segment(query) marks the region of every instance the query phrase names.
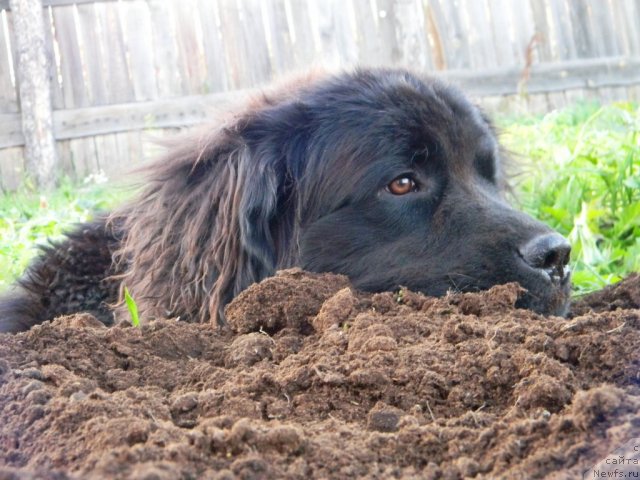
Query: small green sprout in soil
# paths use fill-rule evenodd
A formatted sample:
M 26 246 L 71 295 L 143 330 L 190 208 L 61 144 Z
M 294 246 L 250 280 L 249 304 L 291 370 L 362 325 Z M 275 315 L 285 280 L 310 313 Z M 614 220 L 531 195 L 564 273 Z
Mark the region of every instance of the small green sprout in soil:
M 131 322 L 134 327 L 140 328 L 139 314 L 137 305 L 135 301 L 131 295 L 127 287 L 125 285 L 124 290 L 124 296 L 125 302 L 131 318 Z

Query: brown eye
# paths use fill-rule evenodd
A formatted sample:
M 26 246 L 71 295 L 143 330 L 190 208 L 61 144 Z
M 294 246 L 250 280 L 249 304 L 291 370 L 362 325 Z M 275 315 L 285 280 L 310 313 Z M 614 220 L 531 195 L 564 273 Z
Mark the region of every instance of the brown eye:
M 408 177 L 399 177 L 390 183 L 387 187 L 389 192 L 395 195 L 404 195 L 416 190 L 416 183 L 412 178 Z

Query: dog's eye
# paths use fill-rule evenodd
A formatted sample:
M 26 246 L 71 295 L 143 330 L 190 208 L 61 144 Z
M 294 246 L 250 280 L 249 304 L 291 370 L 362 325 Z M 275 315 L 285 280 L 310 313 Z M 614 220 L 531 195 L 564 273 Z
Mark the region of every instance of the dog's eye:
M 387 186 L 387 190 L 391 193 L 395 195 L 404 195 L 417 190 L 417 186 L 415 181 L 410 177 L 406 176 L 402 176 L 395 179 Z

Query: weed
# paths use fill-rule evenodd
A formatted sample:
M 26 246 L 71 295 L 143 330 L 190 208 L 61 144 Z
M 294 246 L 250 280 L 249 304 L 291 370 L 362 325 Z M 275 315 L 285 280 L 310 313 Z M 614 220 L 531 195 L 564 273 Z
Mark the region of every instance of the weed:
M 125 302 L 131 318 L 132 326 L 140 328 L 139 314 L 137 305 L 135 301 L 131 295 L 127 287 L 125 285 L 124 290 L 124 296 Z

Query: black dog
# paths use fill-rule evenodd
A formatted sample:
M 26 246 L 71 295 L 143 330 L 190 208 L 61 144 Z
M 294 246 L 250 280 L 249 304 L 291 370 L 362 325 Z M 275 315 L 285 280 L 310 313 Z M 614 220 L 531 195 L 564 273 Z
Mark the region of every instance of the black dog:
M 356 287 L 369 291 L 389 290 L 401 285 L 431 295 L 443 295 L 449 290 L 472 291 L 515 280 L 528 290 L 519 305 L 546 314 L 565 314 L 571 285 L 567 265 L 570 249 L 565 239 L 540 223 L 508 206 L 502 196 L 505 185 L 500 149 L 488 120 L 458 90 L 402 70 L 361 70 L 354 73 L 309 80 L 267 94 L 203 135 L 177 145 L 170 154 L 148 168 L 148 185 L 136 199 L 108 217 L 80 227 L 65 240 L 46 249 L 11 294 L 0 301 L 0 331 L 19 331 L 62 314 L 88 310 L 109 325 L 113 320 L 112 309 L 126 284 L 145 318 L 178 316 L 186 320 L 224 323 L 223 308 L 240 291 L 280 269 L 296 265 L 315 272 L 335 272 L 348 275 Z

